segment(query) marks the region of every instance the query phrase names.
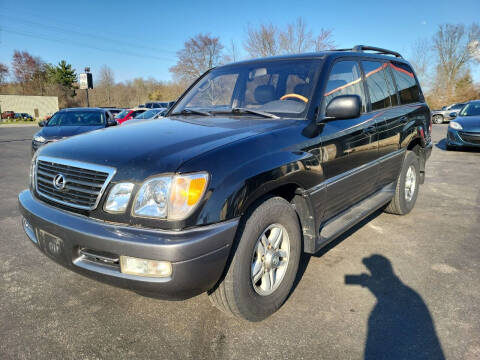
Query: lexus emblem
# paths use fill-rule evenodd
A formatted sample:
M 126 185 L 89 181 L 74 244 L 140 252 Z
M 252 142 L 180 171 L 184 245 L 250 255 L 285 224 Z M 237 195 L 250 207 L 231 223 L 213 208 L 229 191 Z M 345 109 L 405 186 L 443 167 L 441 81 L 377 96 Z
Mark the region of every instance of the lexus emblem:
M 64 189 L 66 184 L 66 180 L 64 176 L 61 174 L 56 174 L 53 180 L 53 184 L 54 188 L 58 190 L 62 190 Z

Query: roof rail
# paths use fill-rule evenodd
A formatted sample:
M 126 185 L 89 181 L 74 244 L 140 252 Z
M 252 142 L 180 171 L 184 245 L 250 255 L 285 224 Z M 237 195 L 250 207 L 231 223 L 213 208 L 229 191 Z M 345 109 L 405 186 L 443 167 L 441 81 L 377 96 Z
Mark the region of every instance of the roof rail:
M 338 49 L 334 49 L 331 51 L 346 51 L 359 52 L 370 51 L 374 51 L 380 54 L 391 55 L 392 55 L 399 58 L 403 58 L 401 54 L 397 52 L 386 49 L 370 46 L 361 45 L 357 45 L 352 48 Z
M 371 46 L 359 45 L 355 45 L 352 50 L 355 52 L 374 51 L 378 53 L 383 54 L 392 55 L 396 57 L 403 58 L 401 54 L 397 52 L 390 50 Z

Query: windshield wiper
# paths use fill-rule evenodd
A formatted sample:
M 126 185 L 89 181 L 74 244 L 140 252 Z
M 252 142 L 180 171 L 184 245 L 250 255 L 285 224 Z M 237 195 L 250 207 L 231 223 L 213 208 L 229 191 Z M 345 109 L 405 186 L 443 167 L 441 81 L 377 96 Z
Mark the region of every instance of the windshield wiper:
M 237 114 L 248 113 L 274 119 L 278 119 L 281 118 L 273 114 L 266 112 L 255 110 L 247 108 L 235 107 L 234 106 L 231 110 L 232 113 Z
M 184 108 L 182 111 L 173 113 L 169 115 L 180 115 L 193 114 L 205 116 L 210 116 L 212 115 L 210 112 L 197 110 L 189 108 Z

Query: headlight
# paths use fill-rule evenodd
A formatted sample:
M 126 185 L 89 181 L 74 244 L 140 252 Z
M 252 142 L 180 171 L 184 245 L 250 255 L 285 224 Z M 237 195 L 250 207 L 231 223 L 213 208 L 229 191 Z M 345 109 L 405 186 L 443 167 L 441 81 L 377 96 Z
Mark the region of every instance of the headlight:
M 46 141 L 46 139 L 42 136 L 35 136 L 34 139 L 34 141 L 42 143 Z
M 458 130 L 462 130 L 463 128 L 461 124 L 455 121 L 451 121 L 449 125 L 452 129 Z
M 136 216 L 152 218 L 167 218 L 170 220 L 179 220 L 184 219 L 191 214 L 200 202 L 206 190 L 208 179 L 208 173 L 201 172 L 192 174 L 180 175 L 163 176 L 150 179 L 145 182 L 137 194 L 134 204 L 133 215 Z
M 122 213 L 126 210 L 134 185 L 133 183 L 119 183 L 114 186 L 111 190 L 107 199 L 104 206 L 105 211 L 112 213 Z
M 31 162 L 29 175 L 30 179 L 29 178 L 32 189 L 35 188 L 35 172 L 37 157 L 37 152 L 36 152 L 33 157 Z

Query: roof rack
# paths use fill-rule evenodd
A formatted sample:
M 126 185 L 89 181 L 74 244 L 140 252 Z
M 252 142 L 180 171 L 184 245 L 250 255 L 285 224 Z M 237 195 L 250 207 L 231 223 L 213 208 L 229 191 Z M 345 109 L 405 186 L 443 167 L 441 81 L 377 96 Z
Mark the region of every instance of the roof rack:
M 362 45 L 357 45 L 352 48 L 346 49 L 336 49 L 332 51 L 349 51 L 358 52 L 373 51 L 380 54 L 391 55 L 392 55 L 399 58 L 403 58 L 401 54 L 397 52 L 390 50 L 377 47 Z

